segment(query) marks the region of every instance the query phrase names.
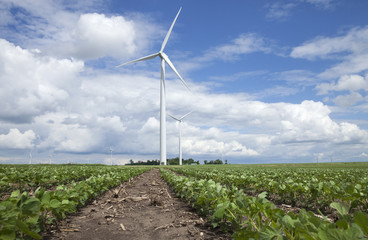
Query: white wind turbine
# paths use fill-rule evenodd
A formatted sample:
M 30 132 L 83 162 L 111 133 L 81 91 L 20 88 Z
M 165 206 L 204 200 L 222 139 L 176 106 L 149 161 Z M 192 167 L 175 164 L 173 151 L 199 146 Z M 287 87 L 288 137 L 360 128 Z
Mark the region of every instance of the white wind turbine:
M 53 153 L 50 153 L 49 156 L 49 163 L 50 165 L 52 160 L 53 154 Z
M 187 89 L 190 90 L 186 83 L 180 75 L 172 63 L 167 55 L 163 52 L 168 40 L 174 25 L 182 9 L 180 8 L 163 42 L 161 48 L 159 52 L 122 64 L 116 67 L 119 67 L 136 62 L 141 61 L 152 59 L 158 56 L 161 58 L 161 72 L 160 95 L 160 162 L 166 165 L 166 98 L 165 93 L 166 95 L 165 86 L 165 61 L 180 79 Z
M 172 118 L 178 121 L 179 137 L 179 165 L 182 165 L 182 155 L 181 138 L 181 124 L 183 119 L 191 113 L 192 113 L 192 111 L 179 118 L 177 118 L 171 115 L 168 115 Z
M 111 146 L 109 147 L 110 153 L 110 163 L 112 166 L 112 154 L 113 150 Z
M 32 164 L 32 148 L 29 153 L 29 164 Z

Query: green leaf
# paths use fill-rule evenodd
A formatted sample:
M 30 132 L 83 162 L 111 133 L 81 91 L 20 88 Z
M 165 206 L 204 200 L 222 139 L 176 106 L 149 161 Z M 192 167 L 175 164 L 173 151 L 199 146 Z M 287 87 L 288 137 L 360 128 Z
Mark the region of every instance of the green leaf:
M 36 215 L 36 216 L 28 218 L 26 221 L 26 223 L 32 225 L 36 225 L 38 221 L 39 217 L 39 215 Z
M 13 229 L 2 229 L 0 232 L 0 239 L 7 240 L 14 240 L 16 236 L 15 230 Z
M 342 203 L 334 202 L 330 204 L 330 208 L 331 207 L 337 210 L 337 211 L 340 215 L 344 215 L 348 214 L 350 207 L 351 206 L 347 206 L 349 205 Z
M 59 201 L 56 199 L 52 199 L 50 202 L 51 209 L 52 208 L 59 208 L 61 204 L 60 201 Z
M 50 193 L 49 192 L 45 192 L 42 197 L 41 200 L 42 204 L 44 205 L 48 205 L 50 201 Z
M 23 204 L 22 209 L 25 213 L 30 214 L 37 214 L 40 210 L 41 203 L 40 203 L 39 199 L 35 198 L 32 198 L 28 200 Z
M 286 226 L 289 229 L 294 229 L 295 227 L 295 223 L 299 221 L 292 219 L 289 215 L 285 215 L 281 220 L 282 224 Z
M 260 240 L 279 239 L 283 239 L 283 238 L 282 234 L 272 227 L 270 226 L 266 226 L 259 234 L 259 238 Z
M 6 206 L 0 205 L 0 212 L 4 211 L 6 208 Z
M 354 213 L 354 219 L 355 223 L 359 226 L 364 233 L 364 234 L 368 236 L 368 215 L 367 215 L 362 212 L 357 211 L 357 212 Z
M 36 233 L 30 230 L 26 224 L 19 220 L 16 220 L 16 225 L 19 230 L 24 233 L 32 237 L 33 238 L 38 239 L 42 239 L 42 237 Z
M 225 207 L 220 207 L 220 209 L 219 207 L 213 215 L 215 218 L 222 219 L 224 215 L 225 209 Z
M 258 195 L 258 198 L 266 198 L 267 194 L 267 192 L 265 191 L 261 193 Z
M 38 187 L 35 192 L 34 195 L 36 198 L 40 199 L 43 195 L 45 191 L 45 189 L 40 187 Z
M 20 190 L 15 190 L 17 191 L 13 191 L 11 194 L 11 197 L 14 198 L 19 196 L 20 192 Z

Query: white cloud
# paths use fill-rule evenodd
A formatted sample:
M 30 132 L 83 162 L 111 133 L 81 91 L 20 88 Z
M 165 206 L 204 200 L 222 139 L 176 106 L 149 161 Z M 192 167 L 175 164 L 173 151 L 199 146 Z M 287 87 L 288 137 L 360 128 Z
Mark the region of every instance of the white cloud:
M 341 106 L 347 107 L 352 106 L 359 102 L 364 100 L 364 97 L 360 94 L 356 92 L 353 92 L 347 95 L 340 95 L 333 99 L 333 101 L 336 105 Z
M 368 131 L 361 130 L 356 124 L 352 124 L 347 122 L 343 122 L 340 124 L 340 128 L 341 138 L 335 139 L 335 142 L 341 143 L 339 142 L 354 143 L 367 143 L 368 137 Z
M 290 16 L 291 14 L 291 10 L 295 8 L 298 5 L 294 3 L 287 3 L 275 2 L 271 4 L 267 4 L 266 7 L 268 10 L 267 15 L 266 13 L 266 18 L 270 20 L 284 20 Z
M 333 57 L 337 54 L 342 53 L 346 51 L 351 52 L 358 52 L 363 49 L 368 50 L 365 43 L 368 38 L 368 27 L 364 28 L 355 28 L 351 30 L 343 36 L 331 37 L 318 37 L 310 41 L 305 43 L 301 46 L 295 47 L 291 52 L 290 56 L 296 58 L 305 58 L 311 60 L 318 58 L 326 58 Z
M 345 94 L 339 95 L 332 100 L 336 105 L 341 106 L 347 107 L 352 106 L 361 101 L 366 101 L 365 97 L 358 91 L 368 91 L 368 75 L 364 76 L 356 75 L 344 75 L 340 77 L 336 83 L 332 82 L 333 83 L 322 83 L 316 86 L 317 91 L 318 89 L 318 94 L 323 95 L 333 91 L 338 92 L 345 91 L 349 91 L 349 94 Z
M 131 20 L 127 20 L 121 16 L 106 17 L 104 14 L 90 13 L 88 14 L 81 14 L 74 30 L 70 32 L 70 40 L 60 46 L 60 51 L 59 55 L 65 54 L 82 59 L 92 59 L 104 57 L 106 56 L 119 57 L 126 55 L 130 56 L 136 49 L 136 36 L 134 22 Z
M 341 75 L 359 73 L 368 69 L 368 64 L 366 60 L 368 57 L 368 47 L 366 43 L 368 40 L 368 27 L 366 26 L 362 28 L 354 28 L 352 29 L 344 35 L 333 37 L 318 37 L 300 46 L 294 48 L 290 54 L 291 57 L 296 58 L 304 58 L 309 60 L 322 59 L 332 59 L 341 62 L 326 70 L 318 76 L 322 78 L 329 78 L 340 77 Z
M 5 40 L 0 39 L 0 82 L 2 86 L 0 90 L 1 109 L 0 120 L 11 121 L 26 122 L 44 111 L 53 109 L 61 105 L 70 95 L 74 91 L 73 87 L 78 84 L 77 76 L 83 70 L 84 66 L 83 62 L 64 59 L 60 60 L 49 57 L 40 57 L 29 51 L 14 45 Z
M 234 140 L 225 144 L 223 141 L 216 141 L 215 139 L 209 140 L 203 140 L 197 139 L 199 140 L 188 140 L 183 143 L 184 150 L 188 150 L 188 154 L 194 155 L 217 156 L 219 157 L 224 155 L 230 157 L 244 157 L 255 156 L 259 155 L 255 150 L 249 149 L 238 142 Z
M 340 91 L 346 90 L 353 91 L 360 90 L 362 89 L 368 91 L 368 75 L 365 76 L 365 78 L 359 75 L 344 75 L 339 79 L 337 84 L 333 89 L 333 90 Z
M 320 7 L 327 8 L 331 7 L 335 1 L 336 0 L 301 0 L 311 4 L 315 5 L 316 7 Z
M 305 101 L 300 104 L 280 103 L 266 103 L 259 101 L 251 101 L 248 94 L 224 94 L 212 93 L 208 86 L 189 83 L 194 94 L 189 94 L 179 81 L 168 78 L 166 83 L 167 91 L 167 111 L 172 114 L 179 115 L 195 110 L 183 123 L 183 156 L 193 157 L 220 158 L 221 154 L 225 157 L 240 159 L 251 157 L 274 156 L 287 156 L 291 158 L 301 154 L 306 156 L 313 150 L 313 146 L 302 148 L 307 143 L 315 143 L 356 144 L 367 143 L 367 131 L 360 129 L 357 125 L 348 123 L 337 123 L 330 118 L 331 109 L 320 102 Z M 66 81 L 70 85 L 63 85 L 63 91 L 74 93 L 51 109 L 44 109 L 34 113 L 34 121 L 24 124 L 40 137 L 35 147 L 40 150 L 53 149 L 57 152 L 89 153 L 106 151 L 106 147 L 113 146 L 115 154 L 131 154 L 145 156 L 150 159 L 159 153 L 159 79 L 139 74 L 109 74 L 95 70 L 93 75 L 86 77 L 73 73 L 73 81 Z M 177 133 L 176 122 L 167 120 L 168 156 L 177 156 Z M 60 81 L 51 81 L 49 86 L 58 85 Z M 23 107 L 21 105 L 17 113 L 21 116 Z M 10 126 L 18 123 L 13 122 L 6 125 Z M 32 56 L 28 51 L 24 52 Z
M 28 130 L 23 133 L 22 133 L 16 128 L 11 128 L 8 133 L 9 134 L 0 134 L 0 148 L 5 149 L 5 148 L 16 149 L 23 149 L 32 148 L 34 145 L 34 141 L 36 140 L 36 136 L 34 132 L 32 130 Z
M 212 61 L 218 59 L 229 61 L 237 60 L 240 56 L 255 52 L 263 52 L 267 53 L 271 52 L 271 44 L 267 40 L 256 34 L 252 33 L 248 33 L 246 34 L 242 34 L 237 37 L 231 41 L 231 43 L 215 47 L 207 50 L 203 56 L 198 58 L 197 60 L 206 62 L 207 61 Z
M 285 81 L 294 86 L 296 85 L 301 86 L 308 86 L 315 85 L 316 81 L 316 75 L 315 73 L 306 70 L 296 69 L 295 70 L 291 70 L 275 73 L 274 76 L 277 80 L 280 80 Z
M 288 19 L 293 14 L 293 10 L 295 11 L 296 8 L 301 8 L 303 2 L 313 5 L 318 8 L 323 9 L 327 9 L 331 8 L 334 4 L 333 5 L 334 0 L 302 0 L 292 1 L 288 0 L 290 1 L 274 1 L 271 3 L 266 4 L 265 7 L 267 9 L 266 18 L 270 21 L 284 21 Z
M 147 121 L 142 127 L 143 128 L 139 129 L 139 133 L 152 133 L 157 134 L 159 131 L 160 126 L 160 122 L 155 118 L 154 117 L 150 117 Z
M 63 58 L 67 58 L 71 57 L 85 60 L 90 59 L 96 59 L 106 57 L 111 57 L 120 59 L 126 59 L 132 56 L 138 49 L 142 51 L 152 44 L 161 33 L 161 29 L 147 16 L 144 18 L 139 14 L 131 14 L 129 18 L 121 16 L 109 16 L 102 14 L 93 12 L 100 7 L 99 1 L 91 1 L 80 3 L 74 3 L 69 5 L 62 1 L 42 1 L 30 4 L 26 2 L 14 1 L 5 2 L 6 7 L 0 9 L 1 13 L 8 17 L 1 23 L 5 28 L 8 24 L 14 25 L 17 31 L 7 32 L 9 38 L 18 40 L 17 44 L 29 48 L 36 46 L 40 49 L 42 54 L 55 56 Z

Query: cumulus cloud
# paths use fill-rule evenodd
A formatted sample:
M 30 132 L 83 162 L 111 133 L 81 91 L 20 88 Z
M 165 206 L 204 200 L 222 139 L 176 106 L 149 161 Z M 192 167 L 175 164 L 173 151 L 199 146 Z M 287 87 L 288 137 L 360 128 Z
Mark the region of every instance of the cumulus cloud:
M 340 95 L 333 99 L 333 101 L 336 105 L 341 106 L 347 107 L 352 106 L 359 102 L 364 100 L 364 97 L 360 94 L 356 92 L 353 92 L 347 95 Z
M 69 5 L 62 1 L 40 1 L 30 4 L 26 2 L 12 1 L 5 2 L 6 7 L 0 9 L 1 13 L 4 14 L 3 28 L 13 24 L 17 31 L 11 32 L 7 31 L 8 38 L 13 39 L 17 39 L 17 44 L 29 48 L 36 46 L 40 49 L 41 54 L 63 58 L 74 58 L 86 60 L 108 57 L 120 59 L 124 59 L 128 58 L 138 50 L 144 50 L 154 42 L 161 33 L 161 29 L 152 21 L 148 17 L 144 18 L 140 14 L 131 15 L 130 18 L 119 16 L 108 16 L 104 14 L 94 12 L 99 6 L 98 1 L 94 1 L 71 4 Z M 92 11 L 86 14 L 85 11 Z
M 33 117 L 45 111 L 54 109 L 63 104 L 73 91 L 73 87 L 78 84 L 77 76 L 83 70 L 84 66 L 83 62 L 65 59 L 60 60 L 50 57 L 40 57 L 28 50 L 19 47 L 0 38 L 0 82 L 2 86 L 0 90 L 1 106 L 0 120 L 14 122 L 27 122 L 31 121 Z
M 58 55 L 68 55 L 82 59 L 94 59 L 104 57 L 106 56 L 119 57 L 126 55 L 130 56 L 136 49 L 136 35 L 134 23 L 132 20 L 127 20 L 121 16 L 116 16 L 108 17 L 103 14 L 90 13 L 88 14 L 83 14 L 80 16 L 75 28 L 69 34 L 70 40 L 60 44 Z
M 353 74 L 355 75 L 344 75 L 339 78 L 337 82 L 327 83 L 322 83 L 316 86 L 317 91 L 318 89 L 318 94 L 323 95 L 327 94 L 330 92 L 338 92 L 349 91 L 349 94 L 342 94 L 335 97 L 333 101 L 336 105 L 346 107 L 352 106 L 358 103 L 366 100 L 364 96 L 358 91 L 364 92 L 368 92 L 368 74 L 364 77 L 359 75 Z
M 343 91 L 347 90 L 350 91 L 354 91 L 363 90 L 368 91 L 368 74 L 364 77 L 359 75 L 353 74 L 355 75 L 344 75 L 339 78 L 337 82 L 338 83 L 323 83 L 316 86 L 316 90 L 317 89 L 319 94 L 326 94 L 330 91 Z
M 22 133 L 16 128 L 11 128 L 7 134 L 0 134 L 0 148 L 5 149 L 3 148 L 18 149 L 24 149 L 31 148 L 34 146 L 34 142 L 36 139 L 36 134 L 32 131 L 34 130 L 28 130 L 23 133 Z

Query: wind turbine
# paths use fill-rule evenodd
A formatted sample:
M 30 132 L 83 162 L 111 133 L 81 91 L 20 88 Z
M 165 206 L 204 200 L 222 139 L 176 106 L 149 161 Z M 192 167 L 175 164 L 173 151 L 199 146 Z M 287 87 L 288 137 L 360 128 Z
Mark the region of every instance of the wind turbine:
M 182 165 L 182 155 L 181 138 L 181 126 L 182 120 L 192 112 L 192 111 L 179 118 L 177 118 L 171 115 L 168 115 L 173 119 L 178 121 L 179 137 L 179 165 Z
M 52 159 L 54 155 L 52 150 L 49 155 L 49 164 L 51 164 Z
M 112 154 L 113 150 L 111 146 L 109 147 L 110 153 L 110 162 L 112 166 Z
M 29 153 L 29 164 L 32 164 L 32 148 Z
M 141 61 L 152 59 L 158 56 L 161 58 L 161 72 L 160 95 L 160 162 L 166 165 L 166 159 L 167 161 L 166 154 L 166 105 L 165 74 L 165 61 L 180 79 L 186 88 L 190 90 L 186 83 L 180 75 L 170 60 L 168 56 L 164 53 L 164 49 L 166 45 L 174 25 L 180 13 L 182 8 L 180 8 L 162 44 L 159 52 L 122 64 L 116 67 L 119 67 L 136 62 Z

